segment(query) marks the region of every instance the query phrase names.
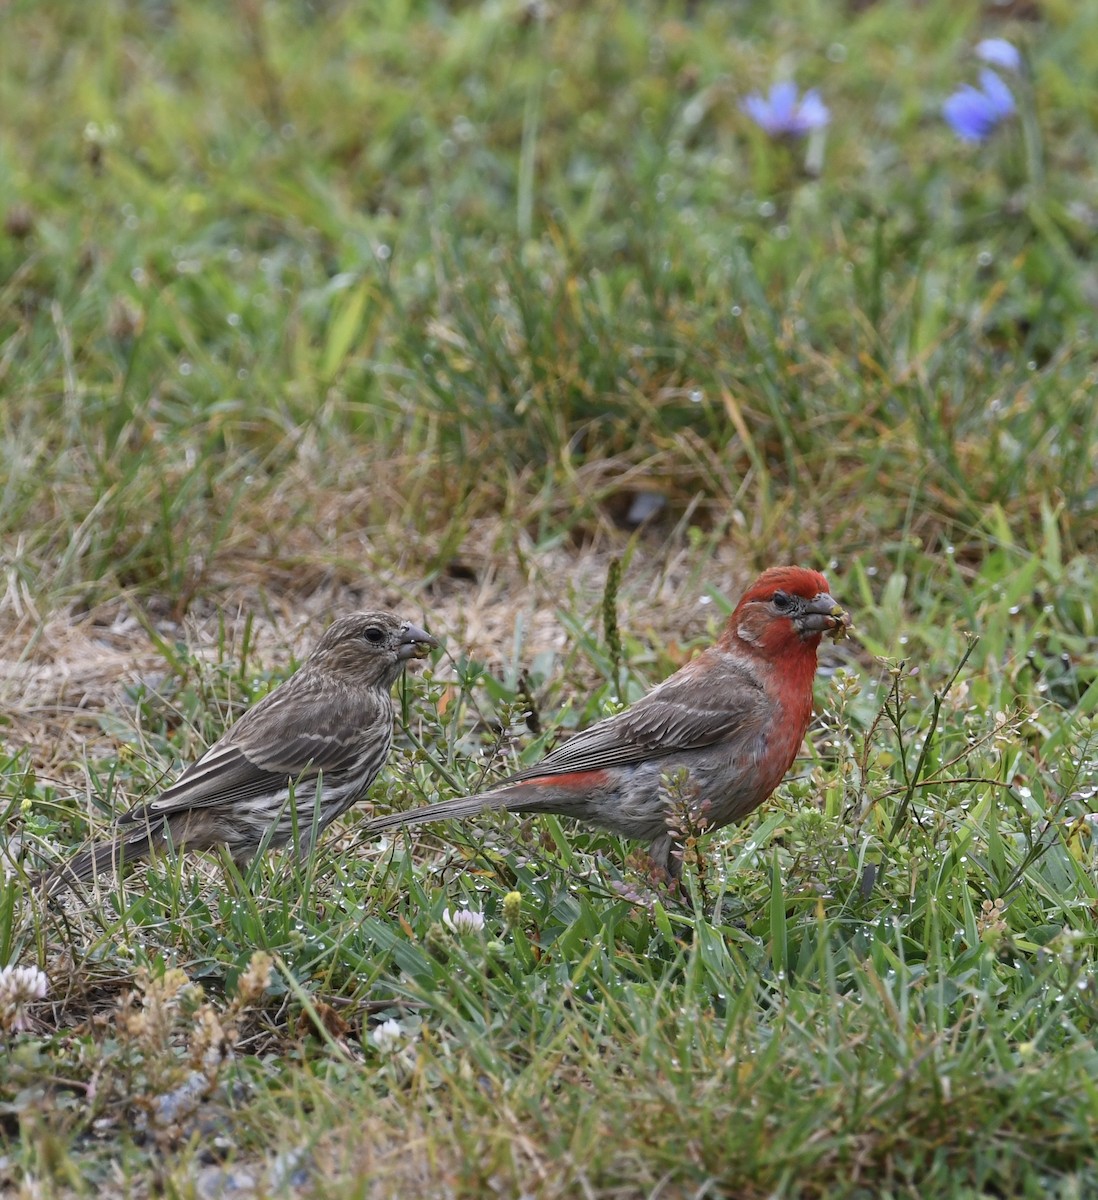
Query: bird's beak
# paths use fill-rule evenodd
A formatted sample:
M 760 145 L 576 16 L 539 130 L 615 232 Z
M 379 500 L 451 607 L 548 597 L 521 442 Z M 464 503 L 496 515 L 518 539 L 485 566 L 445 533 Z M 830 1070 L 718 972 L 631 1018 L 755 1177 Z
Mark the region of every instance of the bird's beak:
M 822 592 L 806 603 L 797 618 L 797 623 L 802 634 L 806 637 L 821 633 L 829 633 L 836 641 L 841 640 L 852 625 L 852 618 L 835 600 L 828 592 Z
M 400 645 L 397 652 L 397 657 L 402 660 L 414 658 L 424 658 L 429 654 L 431 649 L 438 647 L 439 643 L 435 638 L 424 630 L 412 624 L 407 624 L 403 629 Z

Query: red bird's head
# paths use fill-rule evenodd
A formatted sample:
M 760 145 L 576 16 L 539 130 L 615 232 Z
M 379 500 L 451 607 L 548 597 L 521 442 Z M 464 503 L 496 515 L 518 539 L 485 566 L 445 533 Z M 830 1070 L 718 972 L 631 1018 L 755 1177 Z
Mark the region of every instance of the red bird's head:
M 790 566 L 769 568 L 746 591 L 730 618 L 725 637 L 743 644 L 769 659 L 808 654 L 814 663 L 816 650 L 823 635 L 829 633 L 838 640 L 851 624 L 851 618 L 831 596 L 827 579 L 817 571 Z

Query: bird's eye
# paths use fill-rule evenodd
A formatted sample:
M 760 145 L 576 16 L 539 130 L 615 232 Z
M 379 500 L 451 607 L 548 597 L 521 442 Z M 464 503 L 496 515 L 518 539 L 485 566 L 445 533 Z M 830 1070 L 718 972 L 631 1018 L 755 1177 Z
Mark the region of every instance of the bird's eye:
M 375 626 L 368 626 L 363 633 L 365 640 L 375 645 L 380 644 L 384 638 L 384 634 L 382 630 Z
M 792 606 L 793 602 L 792 597 L 787 593 L 783 591 L 777 591 L 772 598 L 773 605 L 780 611 L 786 611 Z

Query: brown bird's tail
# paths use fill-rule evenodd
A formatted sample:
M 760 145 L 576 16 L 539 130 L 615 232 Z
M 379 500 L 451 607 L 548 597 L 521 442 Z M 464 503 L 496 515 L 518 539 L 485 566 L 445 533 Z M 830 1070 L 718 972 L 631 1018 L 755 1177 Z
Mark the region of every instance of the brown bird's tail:
M 415 825 L 450 819 L 462 819 L 482 812 L 506 809 L 517 800 L 507 789 L 495 792 L 488 792 L 427 805 L 407 811 L 390 814 L 372 819 L 365 826 L 364 833 L 377 833 L 394 827 Z
M 109 841 L 97 844 L 76 855 L 67 862 L 40 876 L 39 882 L 48 894 L 59 893 L 99 876 L 109 873 L 127 863 L 132 863 L 147 858 L 155 842 L 163 846 L 164 821 L 156 821 L 119 835 Z

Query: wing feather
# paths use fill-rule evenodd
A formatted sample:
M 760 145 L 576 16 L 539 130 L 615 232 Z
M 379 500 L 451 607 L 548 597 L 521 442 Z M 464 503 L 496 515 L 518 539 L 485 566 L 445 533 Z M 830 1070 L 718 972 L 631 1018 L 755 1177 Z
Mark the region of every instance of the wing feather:
M 574 735 L 538 763 L 512 776 L 497 786 L 549 774 L 567 774 L 618 767 L 707 746 L 760 728 L 767 708 L 764 687 L 748 666 L 727 659 L 715 647 L 663 682 L 627 710 L 603 720 Z
M 178 778 L 153 801 L 126 814 L 125 820 L 141 820 L 214 805 L 230 805 L 285 788 L 291 780 L 300 786 L 322 774 L 333 776 L 358 768 L 364 749 L 363 729 L 376 730 L 379 758 L 384 759 L 392 734 L 392 702 L 388 693 L 347 691 L 342 704 L 333 704 L 331 694 L 322 695 L 312 679 L 298 675 L 246 712 L 202 757 L 185 769 Z M 303 686 L 290 687 L 300 679 Z

